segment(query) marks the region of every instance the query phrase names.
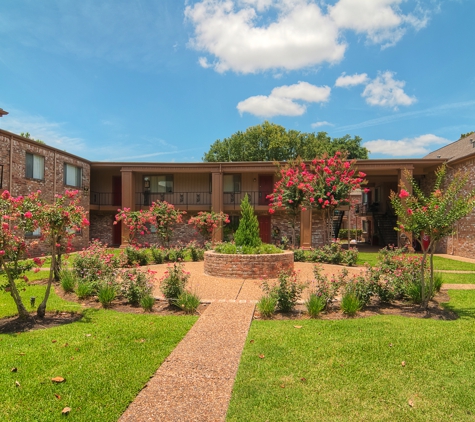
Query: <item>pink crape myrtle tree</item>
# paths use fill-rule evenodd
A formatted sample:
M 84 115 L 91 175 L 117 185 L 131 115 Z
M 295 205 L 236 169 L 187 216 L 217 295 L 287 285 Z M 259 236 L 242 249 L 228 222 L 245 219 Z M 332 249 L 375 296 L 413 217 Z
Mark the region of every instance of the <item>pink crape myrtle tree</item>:
M 274 213 L 277 209 L 282 208 L 288 212 L 293 217 L 294 225 L 299 212 L 310 208 L 320 211 L 324 222 L 324 243 L 330 243 L 332 239 L 332 218 L 336 208 L 349 202 L 350 193 L 355 189 L 359 189 L 364 182 L 365 173 L 355 170 L 356 160 L 347 160 L 345 156 L 338 152 L 332 157 L 315 158 L 309 165 L 301 161 L 291 162 L 280 170 L 281 178 L 275 185 L 273 193 L 268 196 L 270 200 L 269 212 Z
M 290 218 L 292 233 L 292 247 L 295 248 L 295 234 L 296 222 L 301 210 L 305 210 L 306 196 L 310 189 L 311 174 L 308 170 L 306 164 L 299 159 L 286 164 L 279 169 L 280 179 L 275 183 L 273 192 L 266 197 L 270 200 L 269 207 L 269 213 L 274 214 L 277 209 L 284 209 L 286 213 Z
M 60 266 L 62 250 L 69 252 L 73 249 L 71 242 L 77 232 L 89 225 L 86 211 L 80 204 L 80 194 L 78 190 L 66 190 L 64 195 L 55 195 L 53 202 L 43 204 L 38 210 L 37 214 L 38 224 L 41 230 L 41 240 L 47 243 L 50 249 L 51 257 L 51 263 L 49 276 L 45 295 L 37 310 L 38 317 L 44 317 L 54 275 Z
M 173 235 L 173 228 L 175 225 L 183 222 L 183 216 L 187 212 L 178 210 L 171 204 L 165 201 L 157 201 L 153 202 L 149 210 L 150 221 L 151 225 L 155 227 L 157 236 L 162 245 L 169 247 L 169 245 Z
M 115 217 L 114 225 L 118 224 L 119 221 L 122 221 L 128 229 L 128 244 L 133 245 L 139 245 L 138 236 L 142 236 L 146 234 L 150 233 L 149 227 L 151 216 L 148 210 L 131 211 L 131 209 L 124 207 L 124 209 L 118 209 L 118 213 Z
M 221 228 L 225 224 L 230 222 L 228 215 L 222 212 L 218 213 L 212 211 L 210 212 L 200 212 L 195 216 L 191 217 L 187 222 L 194 227 L 198 233 L 202 235 L 205 241 L 212 241 L 212 236 L 214 231 Z
M 421 269 L 421 304 L 426 310 L 434 288 L 434 275 L 433 258 L 438 242 L 444 238 L 454 233 L 456 223 L 475 209 L 475 189 L 470 191 L 466 187 L 470 175 L 468 173 L 456 172 L 449 183 L 443 183 L 447 172 L 447 166 L 443 165 L 436 170 L 436 179 L 432 190 L 429 194 L 425 194 L 411 175 L 406 173 L 407 178 L 413 190 L 413 194 L 409 194 L 407 185 L 401 182 L 399 193 L 391 192 L 390 199 L 398 218 L 396 230 L 410 234 L 420 243 L 423 253 Z M 425 280 L 425 271 L 428 254 L 430 258 L 430 278 L 428 285 Z M 429 236 L 428 245 L 423 242 L 423 236 Z
M 4 273 L 7 283 L 8 288 L 17 308 L 19 319 L 27 319 L 30 315 L 23 303 L 16 283 L 23 279 L 27 280 L 25 272 L 31 270 L 34 266 L 38 266 L 42 265 L 42 261 L 38 257 L 32 261 L 26 260 L 29 247 L 25 239 L 25 234 L 36 230 L 39 226 L 37 215 L 41 205 L 39 201 L 39 191 L 24 197 L 22 196 L 14 197 L 10 195 L 9 191 L 5 190 L 0 196 L 0 270 Z

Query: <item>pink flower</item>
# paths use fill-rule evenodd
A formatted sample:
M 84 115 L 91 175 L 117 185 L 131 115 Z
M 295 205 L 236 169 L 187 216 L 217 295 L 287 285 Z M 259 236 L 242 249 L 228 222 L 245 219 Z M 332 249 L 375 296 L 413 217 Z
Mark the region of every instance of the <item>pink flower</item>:
M 402 189 L 401 190 L 399 194 L 399 197 L 402 199 L 409 197 L 410 195 L 406 190 Z
M 269 211 L 270 214 L 274 214 L 275 212 L 276 211 L 272 208 L 270 208 Z
M 408 207 L 407 212 L 409 215 L 413 215 L 413 210 L 409 208 Z
M 5 255 L 5 251 L 4 250 L 0 250 L 0 256 L 1 256 Z

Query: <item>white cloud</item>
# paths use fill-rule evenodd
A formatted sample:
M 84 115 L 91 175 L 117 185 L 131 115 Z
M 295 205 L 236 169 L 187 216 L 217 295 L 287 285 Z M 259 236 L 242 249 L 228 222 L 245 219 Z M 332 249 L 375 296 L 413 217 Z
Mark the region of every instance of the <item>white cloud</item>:
M 316 122 L 311 124 L 312 129 L 313 128 L 316 128 L 324 126 L 335 126 L 331 123 L 326 121 L 319 121 L 321 122 Z
M 194 25 L 195 35 L 190 41 L 191 48 L 208 53 L 216 58 L 213 62 L 214 69 L 219 72 L 232 71 L 243 73 L 252 73 L 272 69 L 294 70 L 316 65 L 324 62 L 337 63 L 343 58 L 346 46 L 341 40 L 337 25 L 328 15 L 324 15 L 317 4 L 308 0 L 244 0 L 240 2 L 229 0 L 205 0 L 186 7 L 185 16 Z M 275 12 L 276 18 L 272 20 L 272 16 L 263 12 Z
M 28 132 L 32 138 L 41 140 L 49 146 L 63 150 L 73 154 L 84 154 L 85 148 L 85 143 L 81 138 L 68 136 L 64 134 L 65 130 L 63 129 L 64 123 L 51 122 L 39 115 L 34 116 L 14 109 L 8 108 L 9 116 L 1 118 L 2 129 L 9 131 L 16 134 L 24 133 Z
M 365 87 L 362 96 L 366 98 L 366 102 L 371 105 L 376 106 L 389 107 L 397 110 L 399 105 L 408 106 L 413 104 L 417 98 L 408 96 L 404 91 L 405 82 L 393 79 L 394 73 L 389 71 L 385 72 L 381 73 Z
M 331 92 L 331 88 L 327 86 L 319 87 L 303 81 L 293 85 L 277 87 L 272 90 L 269 96 L 262 95 L 250 97 L 238 103 L 237 108 L 241 114 L 245 112 L 261 117 L 271 117 L 280 115 L 285 116 L 299 116 L 306 112 L 306 105 L 296 101 L 312 102 L 316 103 L 328 101 Z
M 328 6 L 329 15 L 333 18 L 338 27 L 353 30 L 358 33 L 364 33 L 370 42 L 381 44 L 385 47 L 393 45 L 399 41 L 406 31 L 407 27 L 412 27 L 418 30 L 426 26 L 428 19 L 427 12 L 417 7 L 417 13 L 422 16 L 419 18 L 414 14 L 403 14 L 399 6 L 405 0 L 340 0 L 333 6 Z
M 362 146 L 368 149 L 371 154 L 381 154 L 396 157 L 398 156 L 403 157 L 409 157 L 422 156 L 427 154 L 435 149 L 434 146 L 445 145 L 451 142 L 450 140 L 431 134 L 427 134 L 412 138 L 404 138 L 400 140 L 387 140 L 381 139 L 365 142 Z
M 340 87 L 346 87 L 355 86 L 357 85 L 364 84 L 368 81 L 368 77 L 366 73 L 361 74 L 347 75 L 343 74 L 339 77 L 338 77 L 335 83 L 335 86 Z

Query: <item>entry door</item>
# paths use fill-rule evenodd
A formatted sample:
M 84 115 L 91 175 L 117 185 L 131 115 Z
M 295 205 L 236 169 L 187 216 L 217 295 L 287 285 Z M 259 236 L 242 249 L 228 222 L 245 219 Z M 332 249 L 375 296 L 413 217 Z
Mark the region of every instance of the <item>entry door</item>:
M 258 216 L 260 238 L 261 238 L 262 242 L 267 243 L 271 243 L 271 217 L 266 215 L 261 215 L 263 216 Z
M 112 205 L 115 206 L 122 206 L 122 189 L 121 176 L 113 176 L 112 179 Z
M 122 221 L 118 221 L 117 224 L 112 226 L 112 242 L 114 246 L 120 246 L 121 244 L 121 239 L 122 234 L 121 231 Z
M 259 175 L 258 177 L 259 189 L 259 200 L 258 204 L 261 205 L 268 205 L 269 201 L 266 197 L 273 192 L 273 175 Z

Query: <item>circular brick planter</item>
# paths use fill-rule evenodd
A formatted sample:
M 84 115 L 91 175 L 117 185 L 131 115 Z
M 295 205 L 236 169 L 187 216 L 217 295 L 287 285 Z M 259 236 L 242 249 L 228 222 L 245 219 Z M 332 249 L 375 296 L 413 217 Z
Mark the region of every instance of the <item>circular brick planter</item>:
M 205 274 L 212 276 L 234 278 L 256 279 L 265 278 L 276 278 L 281 271 L 293 271 L 294 265 L 294 255 L 292 251 L 287 251 L 277 254 L 258 254 L 254 255 L 248 254 L 222 254 L 211 251 L 206 251 L 204 257 L 204 270 Z

